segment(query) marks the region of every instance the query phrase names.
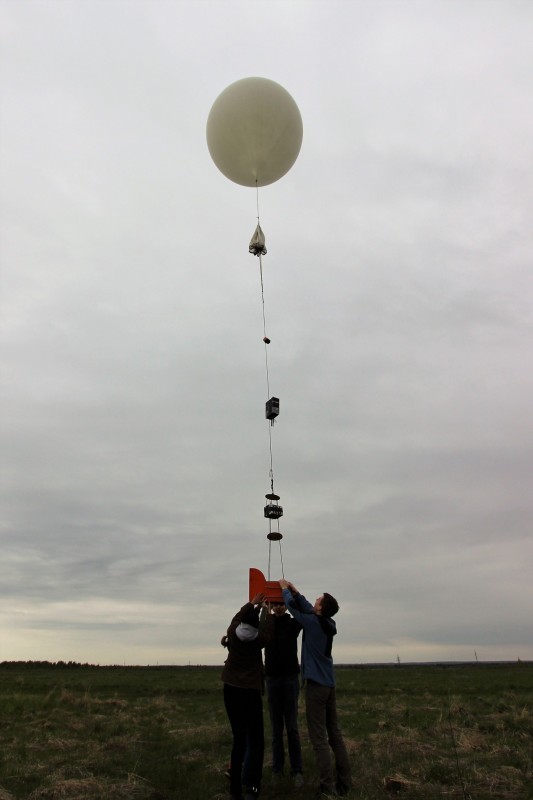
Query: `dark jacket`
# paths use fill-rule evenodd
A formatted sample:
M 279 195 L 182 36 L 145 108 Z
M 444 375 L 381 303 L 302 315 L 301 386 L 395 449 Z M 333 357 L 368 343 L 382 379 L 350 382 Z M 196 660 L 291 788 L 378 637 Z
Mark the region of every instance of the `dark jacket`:
M 264 690 L 264 677 L 262 655 L 261 650 L 272 638 L 273 623 L 269 614 L 263 615 L 260 623 L 258 637 L 253 641 L 241 641 L 236 634 L 236 630 L 242 619 L 254 606 L 250 603 L 246 603 L 234 617 L 227 630 L 228 644 L 228 655 L 223 668 L 221 678 L 223 682 L 240 688 Z
M 277 677 L 299 674 L 300 670 L 298 659 L 298 638 L 302 625 L 288 614 L 281 616 L 273 615 L 274 627 L 273 639 L 265 648 L 265 666 L 266 676 Z

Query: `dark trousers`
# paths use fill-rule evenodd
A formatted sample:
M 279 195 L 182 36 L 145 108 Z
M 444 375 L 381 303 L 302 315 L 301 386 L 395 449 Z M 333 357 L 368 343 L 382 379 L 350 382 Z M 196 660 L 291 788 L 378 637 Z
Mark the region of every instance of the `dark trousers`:
M 299 675 L 295 675 L 267 677 L 267 691 L 272 733 L 272 762 L 273 772 L 282 772 L 285 758 L 284 747 L 284 729 L 286 729 L 288 750 L 292 774 L 302 772 L 302 763 L 301 746 L 298 725 Z
M 343 790 L 348 790 L 351 785 L 351 771 L 347 752 L 341 731 L 338 726 L 335 689 L 307 680 L 306 685 L 306 716 L 310 741 L 314 749 L 322 790 L 334 792 L 338 783 Z M 333 753 L 336 767 L 333 767 L 331 755 Z
M 264 734 L 262 697 L 260 691 L 253 689 L 246 689 L 224 684 L 224 703 L 233 734 L 233 742 L 231 754 L 230 781 L 230 792 L 236 796 L 240 796 L 242 791 L 242 777 L 246 786 L 260 790 L 264 753 Z M 246 762 L 243 776 L 243 766 L 246 753 Z

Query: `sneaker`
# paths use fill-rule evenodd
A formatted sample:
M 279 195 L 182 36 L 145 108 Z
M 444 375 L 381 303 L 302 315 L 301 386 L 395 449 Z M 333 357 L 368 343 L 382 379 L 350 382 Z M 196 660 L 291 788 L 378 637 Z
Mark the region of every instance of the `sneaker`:
M 304 783 L 303 774 L 299 772 L 293 774 L 293 784 L 296 789 L 299 789 L 303 787 Z
M 259 795 L 259 789 L 258 789 L 254 787 L 251 787 L 247 788 L 245 793 L 244 800 L 256 800 L 256 799 Z

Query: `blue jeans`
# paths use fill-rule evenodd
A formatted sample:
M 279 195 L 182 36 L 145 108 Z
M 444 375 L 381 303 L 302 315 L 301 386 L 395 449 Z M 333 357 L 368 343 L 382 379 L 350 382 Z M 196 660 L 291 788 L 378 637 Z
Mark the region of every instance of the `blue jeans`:
M 269 709 L 272 732 L 272 740 L 273 772 L 281 773 L 283 771 L 285 756 L 283 735 L 286 727 L 289 758 L 293 774 L 302 772 L 302 760 L 300 739 L 298 727 L 298 713 L 299 675 L 295 674 L 281 677 L 267 676 L 266 683 Z

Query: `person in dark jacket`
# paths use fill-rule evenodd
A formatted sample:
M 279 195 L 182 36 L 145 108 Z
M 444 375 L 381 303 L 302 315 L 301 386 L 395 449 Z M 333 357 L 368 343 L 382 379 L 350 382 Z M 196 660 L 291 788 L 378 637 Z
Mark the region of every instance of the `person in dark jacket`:
M 287 733 L 287 742 L 290 765 L 295 787 L 299 788 L 303 785 L 301 744 L 298 726 L 298 707 L 300 666 L 298 660 L 298 637 L 303 626 L 286 612 L 286 605 L 280 604 L 273 607 L 274 632 L 272 640 L 265 648 L 265 665 L 267 693 L 272 732 L 272 771 L 275 779 L 283 774 L 285 757 L 284 746 L 284 728 Z
M 259 795 L 261 783 L 264 753 L 264 736 L 262 695 L 264 691 L 264 675 L 261 649 L 272 639 L 273 619 L 264 603 L 266 597 L 260 593 L 250 603 L 246 603 L 233 618 L 221 643 L 228 648 L 228 655 L 222 671 L 224 702 L 233 735 L 230 772 L 230 795 L 233 800 L 242 800 L 242 789 L 243 777 L 246 789 L 244 800 L 252 800 Z M 259 612 L 262 605 L 261 618 Z M 243 768 L 246 753 L 246 763 Z
M 303 626 L 303 635 L 301 664 L 306 696 L 306 715 L 309 737 L 315 753 L 320 782 L 319 792 L 326 797 L 348 794 L 352 784 L 350 763 L 342 734 L 338 725 L 332 648 L 333 638 L 337 632 L 335 622 L 332 618 L 340 608 L 334 597 L 326 593 L 317 598 L 313 606 L 289 581 L 280 580 L 284 601 L 293 616 Z M 332 763 L 330 748 L 334 755 L 335 768 Z

